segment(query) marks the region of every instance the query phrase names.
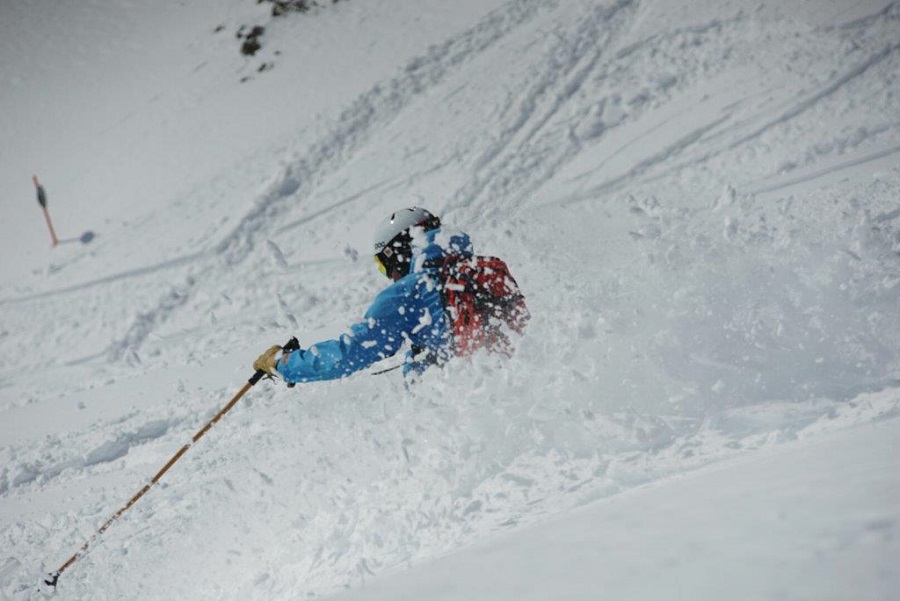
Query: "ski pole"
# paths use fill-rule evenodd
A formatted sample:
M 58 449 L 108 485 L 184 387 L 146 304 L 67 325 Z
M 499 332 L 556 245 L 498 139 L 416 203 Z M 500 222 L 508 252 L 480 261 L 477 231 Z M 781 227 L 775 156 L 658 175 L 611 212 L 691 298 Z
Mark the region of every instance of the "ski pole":
M 257 370 L 244 386 L 235 395 L 213 418 L 194 435 L 190 442 L 181 447 L 144 487 L 139 490 L 130 500 L 110 517 L 59 569 L 52 573 L 48 574 L 49 578 L 43 581 L 48 586 L 55 587 L 61 574 L 74 564 L 81 557 L 85 555 L 91 545 L 123 514 L 129 509 L 154 486 L 173 465 L 186 453 L 191 446 L 199 441 L 242 397 L 253 386 L 267 375 L 263 370 Z M 285 353 L 299 349 L 299 341 L 293 336 L 288 343 L 282 347 Z
M 42 185 L 38 181 L 37 176 L 33 174 L 33 182 L 35 186 L 37 194 L 37 199 L 39 204 L 42 208 L 48 228 L 50 232 L 53 247 L 57 246 L 59 242 L 54 230 L 47 206 L 47 200 L 46 193 Z

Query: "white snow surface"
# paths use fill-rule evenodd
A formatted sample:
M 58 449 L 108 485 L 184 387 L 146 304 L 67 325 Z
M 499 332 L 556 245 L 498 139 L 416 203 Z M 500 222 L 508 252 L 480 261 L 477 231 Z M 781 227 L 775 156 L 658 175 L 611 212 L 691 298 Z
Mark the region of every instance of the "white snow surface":
M 278 19 L 254 0 L 207 2 L 105 0 L 64 3 L 21 0 L 0 5 L 0 599 L 404 599 L 900 599 L 900 44 L 900 3 L 896 1 L 561 0 L 343 0 Z M 341 334 L 386 283 L 369 258 L 373 228 L 389 211 L 419 203 L 472 236 L 478 252 L 504 257 L 526 295 L 533 319 L 511 360 L 482 356 L 451 364 L 408 387 L 397 371 L 287 389 L 281 383 L 260 382 L 100 537 L 91 538 L 244 384 L 259 352 L 296 334 L 305 345 Z M 61 245 L 52 249 L 30 176 L 43 182 Z M 239 54 L 238 28 L 264 24 L 263 49 L 252 58 Z M 39 584 L 90 539 L 89 551 L 63 573 L 54 594 Z

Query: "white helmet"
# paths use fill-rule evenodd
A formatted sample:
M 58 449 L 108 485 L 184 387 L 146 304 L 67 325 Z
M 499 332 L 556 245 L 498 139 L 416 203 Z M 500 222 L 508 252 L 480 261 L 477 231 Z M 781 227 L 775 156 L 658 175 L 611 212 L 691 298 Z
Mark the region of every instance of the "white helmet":
M 440 228 L 440 219 L 423 208 L 415 207 L 409 207 L 393 213 L 376 228 L 374 238 L 374 252 L 375 258 L 382 272 L 390 278 L 396 268 L 404 275 L 409 272 L 409 262 L 411 258 L 411 244 L 412 237 L 409 231 L 412 227 L 421 226 L 425 232 Z

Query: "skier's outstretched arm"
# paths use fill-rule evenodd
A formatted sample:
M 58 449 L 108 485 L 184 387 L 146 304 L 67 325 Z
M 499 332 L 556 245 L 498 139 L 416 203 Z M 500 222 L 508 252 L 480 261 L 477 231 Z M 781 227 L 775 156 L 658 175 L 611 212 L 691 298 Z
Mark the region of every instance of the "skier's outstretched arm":
M 379 361 L 396 354 L 411 335 L 421 329 L 422 316 L 427 310 L 413 286 L 390 286 L 378 296 L 361 321 L 352 325 L 347 333 L 343 334 L 336 339 L 323 341 L 282 356 L 263 355 L 258 359 L 277 372 L 287 383 L 298 383 L 338 379 L 364 369 Z

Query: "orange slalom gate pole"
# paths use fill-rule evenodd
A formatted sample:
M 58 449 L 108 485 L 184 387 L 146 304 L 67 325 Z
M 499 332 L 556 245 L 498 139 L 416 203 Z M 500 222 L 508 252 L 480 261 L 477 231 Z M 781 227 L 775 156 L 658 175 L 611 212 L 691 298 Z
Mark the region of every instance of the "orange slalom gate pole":
M 47 206 L 47 200 L 46 193 L 42 185 L 39 183 L 36 175 L 34 175 L 32 179 L 36 190 L 38 202 L 42 208 L 43 212 L 51 237 L 53 247 L 57 246 L 59 242 L 54 229 L 52 223 Z

